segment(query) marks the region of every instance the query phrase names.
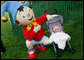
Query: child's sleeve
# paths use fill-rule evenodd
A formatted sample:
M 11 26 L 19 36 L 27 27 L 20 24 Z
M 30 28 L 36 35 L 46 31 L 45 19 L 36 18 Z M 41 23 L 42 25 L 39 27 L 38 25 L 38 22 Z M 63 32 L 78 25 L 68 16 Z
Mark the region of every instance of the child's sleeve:
M 28 32 L 28 30 L 27 32 L 25 28 L 23 28 L 23 32 L 26 39 L 30 41 L 34 38 L 35 34 L 36 33 L 32 30 Z
M 36 18 L 37 22 L 40 22 L 38 23 L 42 24 L 44 23 L 48 20 L 46 16 L 50 14 L 48 13 L 44 14 L 43 16 L 39 17 Z

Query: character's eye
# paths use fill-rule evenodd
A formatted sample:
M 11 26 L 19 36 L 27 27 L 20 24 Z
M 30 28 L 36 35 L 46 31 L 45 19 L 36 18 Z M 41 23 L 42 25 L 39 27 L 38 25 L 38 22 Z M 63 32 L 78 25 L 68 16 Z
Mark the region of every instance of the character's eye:
M 26 8 L 28 12 L 30 12 L 30 8 Z
M 23 14 L 20 15 L 21 18 L 25 18 L 25 15 Z

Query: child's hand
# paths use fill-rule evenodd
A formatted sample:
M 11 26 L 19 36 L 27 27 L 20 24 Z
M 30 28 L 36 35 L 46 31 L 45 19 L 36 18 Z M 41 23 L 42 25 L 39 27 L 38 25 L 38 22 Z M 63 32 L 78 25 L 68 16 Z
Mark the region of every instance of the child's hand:
M 41 29 L 41 26 L 39 24 L 38 26 L 34 26 L 34 32 L 38 33 L 37 32 Z
M 53 18 L 53 16 L 52 15 L 48 15 L 46 16 L 48 20 L 54 19 Z

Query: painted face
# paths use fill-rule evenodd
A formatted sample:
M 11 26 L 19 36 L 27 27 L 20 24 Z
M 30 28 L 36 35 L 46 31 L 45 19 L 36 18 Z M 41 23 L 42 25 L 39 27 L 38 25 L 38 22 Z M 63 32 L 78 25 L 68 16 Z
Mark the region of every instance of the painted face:
M 21 26 L 25 26 L 30 24 L 33 20 L 35 16 L 34 15 L 33 9 L 30 8 L 26 6 L 23 6 L 19 8 L 16 16 L 16 20 L 18 21 Z

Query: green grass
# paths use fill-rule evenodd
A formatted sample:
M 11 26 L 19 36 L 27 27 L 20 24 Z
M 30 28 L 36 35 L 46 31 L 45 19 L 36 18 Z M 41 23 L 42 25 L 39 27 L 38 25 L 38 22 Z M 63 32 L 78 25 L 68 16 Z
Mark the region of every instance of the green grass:
M 73 23 L 74 21 L 81 20 L 77 22 L 81 22 L 82 21 L 82 15 L 81 15 L 82 12 L 81 12 L 81 10 L 79 12 L 76 13 L 75 11 L 69 11 L 69 15 L 70 17 L 69 18 L 70 18 L 70 21 L 66 19 L 66 20 L 64 19 L 64 20 L 66 24 L 63 26 L 64 27 L 64 31 L 70 35 L 72 39 L 70 40 L 71 44 L 76 49 L 76 52 L 74 54 L 72 54 L 69 52 L 69 49 L 67 45 L 65 50 L 63 51 L 58 49 L 57 50 L 60 53 L 61 53 L 62 56 L 61 57 L 59 57 L 59 59 L 83 59 L 83 24 L 79 24 L 79 23 Z M 5 23 L 4 23 L 1 21 L 1 39 L 2 39 L 3 43 L 6 50 L 6 51 L 5 53 L 1 55 L 1 59 L 27 59 L 27 48 L 26 48 L 25 41 L 27 40 L 23 36 L 22 37 L 19 37 L 19 36 L 18 37 L 15 37 L 13 36 L 12 28 L 10 24 L 9 21 Z M 48 2 L 40 3 L 39 1 L 38 4 L 36 5 L 37 2 L 32 3 L 35 4 L 35 5 L 33 5 L 34 7 L 33 8 L 37 18 L 37 16 L 40 16 L 43 15 L 43 13 L 45 11 L 45 9 L 48 9 L 49 10 L 49 12 L 52 11 L 52 8 L 47 7 L 48 6 Z M 48 47 L 48 50 L 44 52 L 41 52 L 37 49 L 38 52 L 38 55 L 37 58 L 34 59 L 55 59 L 54 50 L 53 47 L 50 46 L 50 45 L 47 46 Z M 65 15 L 64 15 L 66 11 L 64 10 L 64 12 L 62 13 L 62 9 L 64 9 L 64 7 L 61 8 L 56 7 L 58 5 L 58 2 L 52 2 L 52 3 L 54 3 L 54 4 L 57 3 L 57 5 L 54 5 L 54 7 L 56 7 L 56 9 L 57 9 L 59 14 L 63 14 L 62 16 L 63 16 L 63 18 L 65 18 Z M 43 26 L 45 26 L 44 28 L 45 31 L 47 36 L 49 36 L 49 32 L 48 32 L 46 27 L 45 24 Z M 6 15 L 4 16 L 9 17 L 9 15 L 6 13 Z M 45 7 L 45 4 L 47 4 L 46 7 Z M 52 7 L 53 5 L 51 6 L 51 5 L 49 5 L 50 6 Z M 40 13 L 37 13 L 37 12 L 40 12 Z M 69 23 L 67 23 L 67 20 Z M 43 9 L 44 6 L 45 8 Z M 49 2 L 51 4 L 51 2 Z M 70 24 L 69 26 L 68 24 Z M 37 9 L 35 10 L 35 9 Z M 74 14 L 76 14 L 74 15 Z M 71 20 L 71 19 L 73 19 Z M 40 4 L 40 5 L 39 4 Z M 39 5 L 39 6 L 38 6 Z M 64 5 L 63 6 L 64 6 Z M 47 7 L 47 8 L 46 7 Z M 72 24 L 73 23 L 73 24 Z M 35 46 L 36 47 L 36 46 Z
M 1 20 L 1 38 L 3 42 L 4 46 L 6 50 L 6 52 L 5 53 L 1 55 L 1 59 L 27 59 L 27 49 L 25 43 L 26 39 L 23 37 L 20 38 L 18 35 L 18 38 L 14 37 L 12 31 L 11 24 L 10 26 L 9 22 L 3 23 Z M 69 51 L 69 49 L 67 45 L 66 48 L 64 51 L 57 49 L 59 53 L 63 54 L 62 55 L 62 56 L 58 58 L 60 59 L 83 59 L 83 24 L 73 23 L 75 24 L 69 25 L 64 25 L 63 28 L 64 26 L 64 31 L 69 34 L 72 38 L 70 41 L 72 45 L 76 50 L 77 51 L 73 54 L 72 55 Z M 48 50 L 44 52 L 41 52 L 36 48 L 38 52 L 38 54 L 37 58 L 34 59 L 55 59 L 54 51 L 53 46 L 52 48 L 49 44 L 47 47 L 48 47 Z M 49 36 L 49 35 L 46 28 L 44 26 L 45 32 L 46 30 L 46 35 Z

